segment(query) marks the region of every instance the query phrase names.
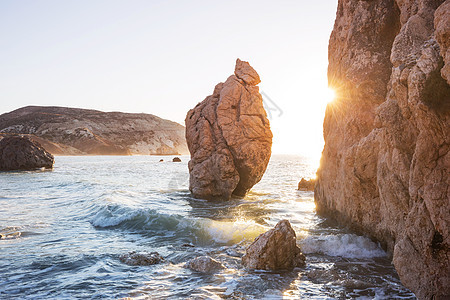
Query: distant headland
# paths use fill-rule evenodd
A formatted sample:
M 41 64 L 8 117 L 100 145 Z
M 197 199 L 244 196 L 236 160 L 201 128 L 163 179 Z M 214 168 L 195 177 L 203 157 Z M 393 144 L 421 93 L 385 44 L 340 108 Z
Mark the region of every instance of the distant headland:
M 0 138 L 14 134 L 25 135 L 38 142 L 48 151 L 55 155 L 172 155 L 188 153 L 185 137 L 185 127 L 179 124 L 150 114 L 139 113 L 106 112 L 84 109 L 64 107 L 26 106 L 5 114 L 0 115 Z

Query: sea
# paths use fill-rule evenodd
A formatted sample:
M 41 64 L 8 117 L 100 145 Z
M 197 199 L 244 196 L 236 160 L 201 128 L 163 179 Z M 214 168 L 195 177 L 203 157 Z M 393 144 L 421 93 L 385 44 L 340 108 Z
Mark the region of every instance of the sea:
M 188 156 L 180 156 L 182 162 L 172 162 L 173 156 L 56 156 L 53 170 L 45 170 L 18 172 L 0 172 L 0 299 L 415 299 L 414 294 L 402 285 L 389 258 L 377 243 L 330 222 L 316 214 L 313 192 L 297 190 L 298 181 L 303 177 L 314 177 L 318 161 L 299 156 L 273 155 L 263 178 L 244 198 L 235 198 L 225 202 L 213 202 L 193 198 L 189 191 Z M 290 271 L 274 272 L 245 269 L 240 262 L 247 246 L 260 234 L 270 229 L 281 219 L 289 220 L 297 234 L 297 242 L 306 257 L 306 266 Z M 166 259 L 162 263 L 149 266 L 132 266 L 121 263 L 119 256 L 131 252 L 157 252 Z M 226 268 L 214 274 L 202 274 L 184 267 L 188 260 L 206 255 L 221 262 Z

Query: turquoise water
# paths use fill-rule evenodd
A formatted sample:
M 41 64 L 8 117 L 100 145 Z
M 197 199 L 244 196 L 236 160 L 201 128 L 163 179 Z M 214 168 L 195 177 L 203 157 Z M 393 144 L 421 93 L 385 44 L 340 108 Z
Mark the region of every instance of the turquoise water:
M 115 299 L 127 297 L 138 299 L 342 299 L 350 298 L 377 299 L 395 298 L 410 299 L 415 296 L 401 285 L 391 263 L 378 245 L 365 238 L 329 224 L 314 213 L 313 192 L 297 191 L 296 187 L 300 178 L 314 176 L 313 162 L 299 156 L 273 156 L 264 177 L 245 198 L 220 203 L 203 201 L 191 197 L 188 190 L 187 156 L 181 156 L 182 163 L 171 163 L 172 157 L 148 156 L 86 156 L 82 157 L 57 157 L 53 171 L 16 172 L 0 172 L 0 257 L 0 299 Z M 267 272 L 246 270 L 239 262 L 245 248 L 256 236 L 272 227 L 281 219 L 289 219 L 296 232 L 298 243 L 307 257 L 306 267 L 289 272 Z M 200 274 L 183 267 L 185 261 L 201 255 L 208 255 L 222 262 L 228 268 L 213 275 Z M 158 252 L 166 259 L 166 263 L 150 266 L 129 266 L 120 262 L 119 256 L 130 251 Z

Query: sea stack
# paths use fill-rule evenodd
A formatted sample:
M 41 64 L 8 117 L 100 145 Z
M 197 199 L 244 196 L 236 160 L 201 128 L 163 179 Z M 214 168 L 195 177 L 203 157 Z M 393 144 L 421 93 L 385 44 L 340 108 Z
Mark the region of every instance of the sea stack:
M 19 136 L 8 136 L 0 139 L 0 171 L 21 170 L 33 170 L 43 168 L 51 169 L 54 163 L 54 159 L 53 155 L 46 151 L 40 144 L 35 141 L 33 141 L 27 137 Z
M 334 218 L 342 224 L 347 224 L 381 242 L 392 256 L 394 265 L 403 284 L 414 292 L 419 299 L 450 299 L 450 108 L 450 39 L 450 1 L 407 1 L 379 0 L 375 1 L 339 0 L 335 25 L 329 41 L 329 59 L 328 76 L 329 84 L 336 89 L 338 98 L 327 107 L 324 123 L 324 133 L 325 145 L 315 187 L 315 200 L 318 213 Z
M 223 83 L 217 84 L 212 95 L 208 96 L 187 113 L 186 120 L 186 138 L 191 157 L 189 162 L 190 182 L 189 187 L 194 197 L 211 200 L 213 199 L 228 200 L 232 195 L 243 196 L 261 179 L 267 167 L 271 154 L 272 134 L 259 89 L 257 85 L 260 81 L 259 75 L 247 62 L 237 59 L 234 73 Z

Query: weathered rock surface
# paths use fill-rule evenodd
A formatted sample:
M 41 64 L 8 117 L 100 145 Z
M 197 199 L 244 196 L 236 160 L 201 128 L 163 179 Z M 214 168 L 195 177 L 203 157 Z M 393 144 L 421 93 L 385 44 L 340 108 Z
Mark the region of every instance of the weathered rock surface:
M 7 170 L 33 170 L 41 168 L 45 168 L 52 169 L 54 162 L 54 156 L 48 152 L 38 143 L 26 137 L 16 136 L 8 136 L 0 139 L 0 170 L 4 171 Z
M 298 184 L 298 190 L 314 191 L 314 187 L 315 185 L 316 179 L 311 179 L 307 180 L 304 178 L 302 178 Z
M 274 228 L 258 236 L 252 244 L 246 249 L 246 253 L 242 258 L 242 262 L 247 268 L 265 270 L 290 270 L 296 267 L 301 267 L 305 265 L 305 258 L 300 249 L 296 243 L 296 235 L 288 220 L 281 220 Z
M 119 256 L 119 260 L 123 263 L 134 266 L 145 266 L 157 264 L 165 261 L 164 259 L 159 253 L 155 252 L 148 253 L 144 252 L 142 253 L 138 253 L 134 251 L 131 252 L 126 254 L 124 254 Z
M 185 264 L 185 267 L 195 271 L 203 273 L 210 274 L 217 272 L 226 268 L 220 262 L 208 256 L 203 256 L 192 259 Z
M 235 70 L 235 75 L 230 76 L 224 83 L 217 84 L 213 93 L 188 112 L 186 118 L 186 138 L 191 157 L 189 164 L 190 180 L 190 190 L 195 197 L 206 199 L 229 199 L 232 194 L 242 196 L 262 178 L 270 158 L 271 153 L 272 135 L 259 89 L 256 85 L 260 82 L 259 76 L 253 68 L 246 62 L 237 59 Z
M 182 125 L 148 114 L 137 114 L 114 112 L 104 112 L 92 110 L 62 107 L 50 107 L 28 106 L 0 115 L 0 135 L 9 133 L 26 134 L 39 143 L 49 152 L 56 155 L 119 155 L 142 154 L 162 154 L 167 155 L 184 154 L 188 152 L 184 134 L 185 129 Z
M 420 299 L 443 298 L 450 297 L 450 152 L 450 122 L 449 51 L 450 1 L 429 1 L 379 0 L 375 1 L 339 0 L 335 26 L 330 38 L 328 78 L 330 86 L 335 87 L 338 98 L 328 105 L 324 122 L 324 132 L 325 144 L 315 190 L 315 199 L 318 212 L 338 220 L 380 241 L 392 255 L 395 267 L 404 285 L 412 290 Z

